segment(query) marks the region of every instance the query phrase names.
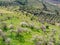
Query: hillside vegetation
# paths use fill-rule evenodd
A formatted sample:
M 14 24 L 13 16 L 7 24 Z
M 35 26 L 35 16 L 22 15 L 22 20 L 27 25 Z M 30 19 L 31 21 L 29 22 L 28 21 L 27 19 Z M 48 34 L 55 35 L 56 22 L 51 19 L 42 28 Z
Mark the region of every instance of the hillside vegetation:
M 21 1 L 23 0 L 13 0 L 11 1 L 7 0 L 9 1 L 5 0 L 5 1 L 1 1 L 4 3 L 0 3 L 0 45 L 60 45 L 60 9 L 59 11 L 60 8 L 57 7 L 48 3 L 45 3 L 44 1 L 44 3 L 40 1 L 34 0 L 28 0 L 28 5 L 26 1 L 25 3 L 25 0 Z M 7 2 L 9 3 L 6 3 Z

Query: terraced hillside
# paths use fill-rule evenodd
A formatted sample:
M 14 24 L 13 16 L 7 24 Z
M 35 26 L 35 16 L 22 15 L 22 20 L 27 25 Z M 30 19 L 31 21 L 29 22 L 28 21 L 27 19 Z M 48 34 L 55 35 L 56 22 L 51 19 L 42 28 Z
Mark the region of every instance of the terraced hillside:
M 38 0 L 39 1 L 35 0 L 28 0 L 28 5 L 26 1 L 26 4 L 25 1 L 19 0 L 15 1 L 17 0 L 11 0 L 13 1 L 8 0 L 7 2 L 7 0 L 3 0 L 1 4 L 1 0 L 0 1 L 0 45 L 60 45 L 60 8 L 56 6 L 52 5 L 47 2 L 40 1 Z
M 45 22 L 46 23 L 42 23 L 38 21 L 38 17 L 33 15 L 33 14 L 28 13 L 24 12 L 24 13 L 20 11 L 16 12 L 17 11 L 13 11 L 13 13 L 9 13 L 9 11 L 6 12 L 8 13 L 3 13 L 3 11 L 0 15 L 0 45 L 51 45 L 49 44 L 54 45 L 60 45 L 60 33 L 59 35 L 60 31 L 60 27 L 58 23 L 57 23 L 54 25 L 49 24 Z M 4 11 L 6 11 L 5 9 Z

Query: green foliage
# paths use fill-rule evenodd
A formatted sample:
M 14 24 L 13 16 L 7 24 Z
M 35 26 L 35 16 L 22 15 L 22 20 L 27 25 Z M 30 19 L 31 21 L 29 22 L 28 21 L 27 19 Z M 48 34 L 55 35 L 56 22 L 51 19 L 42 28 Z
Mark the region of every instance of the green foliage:
M 45 32 L 41 30 L 45 28 L 43 26 L 42 29 L 41 29 L 42 23 L 41 23 L 37 20 L 38 17 L 37 16 L 35 16 L 34 15 L 32 16 L 32 14 L 29 14 L 29 16 L 26 16 L 26 14 L 23 15 L 23 13 L 22 12 L 15 12 L 13 11 L 14 13 L 11 13 L 11 14 L 6 14 L 6 15 L 5 14 L 2 14 L 3 16 L 0 17 L 4 17 L 2 19 L 4 19 L 7 18 L 7 19 L 2 21 L 2 23 L 0 25 L 2 25 L 2 26 L 0 26 L 0 27 L 6 34 L 7 35 L 7 38 L 10 38 L 11 39 L 10 45 L 20 45 L 21 44 L 21 45 L 28 45 L 29 44 L 29 45 L 41 44 L 41 45 L 49 44 L 50 41 L 49 39 L 52 39 L 53 40 L 54 37 L 56 42 L 52 42 L 55 45 L 55 44 L 60 44 L 58 42 L 59 41 L 59 38 L 58 37 L 59 37 L 59 30 L 60 28 L 54 25 L 52 25 L 47 23 L 46 24 L 44 24 L 46 26 Z M 9 29 L 9 26 L 12 24 L 14 25 L 14 28 L 13 29 Z M 16 32 L 17 31 L 17 27 L 21 27 L 19 33 Z M 43 38 L 42 39 L 44 39 L 44 40 L 38 40 L 41 39 L 41 37 L 39 38 L 39 36 L 43 36 Z M 2 38 L 0 38 L 0 42 L 2 42 Z M 35 38 L 35 36 L 38 36 L 38 38 Z M 5 42 L 3 42 L 4 43 L 4 45 L 6 45 L 6 43 Z M 56 31 L 55 30 L 54 31 L 52 29 L 56 29 Z M 21 28 L 25 28 L 21 30 Z M 3 45 L 2 43 L 0 43 L 1 45 Z M 8 17 L 11 17 L 11 18 L 8 18 Z M 4 31 L 4 30 L 7 30 L 7 31 Z M 32 18 L 33 20 L 30 19 Z M 32 40 L 34 39 L 35 41 Z M 53 37 L 51 37 L 53 35 Z M 17 17 L 19 17 L 17 18 Z M 5 22 L 7 22 L 5 23 Z M 26 29 L 26 28 L 28 28 Z M 54 33 L 54 32 L 56 32 Z M 45 37 L 45 36 L 47 36 Z M 32 38 L 34 38 L 32 39 Z M 43 41 L 41 42 L 41 41 Z M 49 41 L 47 42 L 47 41 Z M 7 26 L 7 27 L 6 27 Z M 45 39 L 46 39 L 46 40 Z M 36 41 L 37 40 L 37 41 Z M 45 42 L 44 42 L 45 41 Z

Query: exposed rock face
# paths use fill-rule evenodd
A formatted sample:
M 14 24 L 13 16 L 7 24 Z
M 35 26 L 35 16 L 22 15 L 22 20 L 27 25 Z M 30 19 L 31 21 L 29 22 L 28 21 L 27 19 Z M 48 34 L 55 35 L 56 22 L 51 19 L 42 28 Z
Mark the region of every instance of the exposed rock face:
M 56 4 L 60 4 L 60 0 L 46 0 L 46 1 Z

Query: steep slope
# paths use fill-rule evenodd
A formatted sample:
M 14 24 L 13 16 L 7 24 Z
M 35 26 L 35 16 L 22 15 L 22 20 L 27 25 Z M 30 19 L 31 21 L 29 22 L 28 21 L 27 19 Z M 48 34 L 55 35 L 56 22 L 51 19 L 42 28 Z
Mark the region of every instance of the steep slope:
M 59 15 L 60 11 L 60 8 L 56 7 L 58 6 L 53 5 L 48 2 L 43 2 L 40 0 L 28 0 L 28 3 L 25 3 L 25 0 L 11 0 L 13 1 L 9 0 L 0 0 L 0 45 L 60 45 L 60 13 Z
M 59 35 L 60 31 L 60 26 L 58 24 L 54 25 L 49 24 L 45 22 L 44 23 L 43 25 L 42 23 L 38 21 L 38 17 L 37 17 L 32 14 L 24 12 L 24 13 L 20 11 L 16 12 L 18 11 L 13 11 L 13 13 L 7 13 L 9 12 L 0 14 L 0 45 L 39 45 L 37 44 L 42 45 L 47 45 L 45 44 L 49 45 L 49 44 L 55 45 L 59 45 L 60 41 L 60 33 Z M 5 9 L 4 7 L 3 9 Z M 7 11 L 6 9 L 5 11 Z M 1 9 L 1 8 L 0 7 L 0 9 Z M 10 12 L 11 12 L 11 11 L 10 10 Z M 44 39 L 44 40 L 43 41 L 43 39 Z M 51 42 L 52 43 L 50 43 L 50 42 Z

